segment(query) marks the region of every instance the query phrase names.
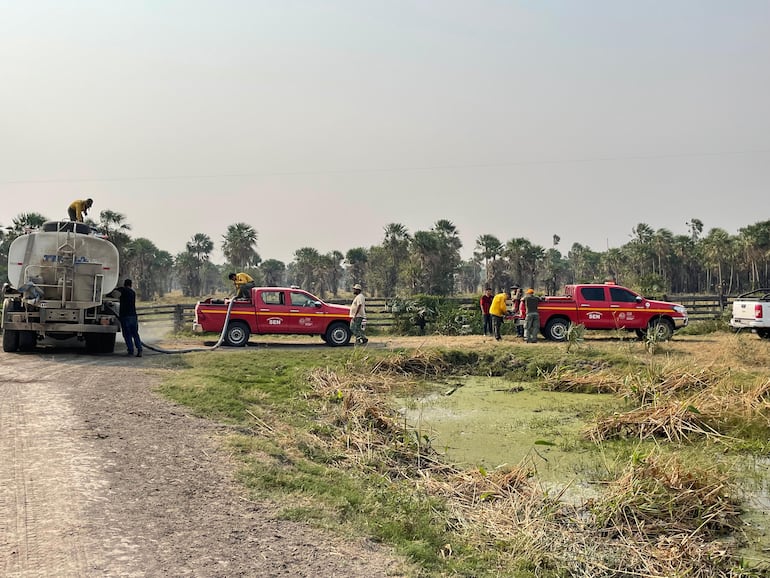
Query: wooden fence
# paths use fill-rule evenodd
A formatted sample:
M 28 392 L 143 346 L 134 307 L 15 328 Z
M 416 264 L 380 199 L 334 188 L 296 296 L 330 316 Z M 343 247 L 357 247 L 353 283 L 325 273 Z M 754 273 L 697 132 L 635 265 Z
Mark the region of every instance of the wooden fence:
M 733 296 L 706 295 L 668 295 L 667 300 L 679 303 L 687 307 L 689 317 L 693 320 L 708 320 L 721 318 L 730 312 Z M 137 312 L 143 324 L 173 324 L 174 331 L 191 330 L 194 314 L 194 304 L 170 304 L 137 307 Z M 393 298 L 367 298 L 367 322 L 370 327 L 379 329 L 387 330 L 394 324 L 395 320 L 390 308 Z M 448 298 L 449 301 L 455 301 L 459 307 L 473 311 L 478 311 L 477 298 Z M 348 305 L 350 300 L 330 299 L 329 303 Z

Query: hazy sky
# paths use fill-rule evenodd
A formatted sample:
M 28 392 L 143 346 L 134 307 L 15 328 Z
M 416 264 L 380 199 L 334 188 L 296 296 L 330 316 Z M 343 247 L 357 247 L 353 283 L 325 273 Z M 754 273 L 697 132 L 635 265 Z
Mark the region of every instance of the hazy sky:
M 503 242 L 518 236 L 548 248 L 557 233 L 563 255 L 575 241 L 599 251 L 627 243 L 637 222 L 683 234 L 691 217 L 735 235 L 740 227 L 770 218 L 770 3 L 766 0 L 442 1 L 156 0 L 0 0 L 0 224 L 6 227 L 19 212 L 39 212 L 50 218 L 65 218 L 69 201 L 91 196 L 95 201 L 92 217 L 107 208 L 125 214 L 135 236 L 144 236 L 175 255 L 196 232 L 208 233 L 218 246 L 229 223 L 245 222 L 257 229 L 259 255 L 289 262 L 295 250 L 308 245 L 324 252 L 380 244 L 386 224 L 400 222 L 411 232 L 428 229 L 441 218 L 457 226 L 467 259 L 481 234 L 493 234 Z

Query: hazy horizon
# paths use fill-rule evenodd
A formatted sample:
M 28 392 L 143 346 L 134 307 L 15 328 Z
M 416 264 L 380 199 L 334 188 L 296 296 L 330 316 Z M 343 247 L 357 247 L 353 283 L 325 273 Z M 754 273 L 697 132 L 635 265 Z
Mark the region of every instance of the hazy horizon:
M 245 221 L 257 231 L 260 257 L 290 262 L 294 251 L 310 245 L 322 253 L 380 244 L 387 223 L 402 223 L 412 234 L 446 218 L 456 226 L 469 259 L 479 235 L 492 234 L 503 242 L 519 236 L 548 249 L 557 234 L 564 255 L 575 241 L 598 252 L 627 243 L 638 222 L 686 235 L 691 218 L 736 235 L 737 229 L 770 218 L 764 209 L 770 175 L 768 94 L 770 86 L 770 3 L 757 1 L 599 2 L 353 2 L 171 1 L 152 5 L 74 0 L 67 2 L 0 3 L 0 69 L 2 73 L 0 141 L 0 225 L 7 227 L 18 213 L 38 212 L 52 219 L 65 218 L 67 205 L 76 198 L 94 198 L 93 219 L 105 208 L 125 214 L 134 237 L 145 237 L 175 255 L 195 233 L 207 233 L 217 245 L 214 261 L 221 262 L 221 239 L 228 225 Z

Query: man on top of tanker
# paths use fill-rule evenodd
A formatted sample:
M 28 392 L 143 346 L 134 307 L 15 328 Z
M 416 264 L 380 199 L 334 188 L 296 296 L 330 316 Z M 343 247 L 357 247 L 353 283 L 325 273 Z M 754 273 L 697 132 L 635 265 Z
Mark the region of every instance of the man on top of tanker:
M 68 208 L 68 216 L 71 221 L 83 222 L 83 217 L 93 205 L 93 201 L 90 197 L 84 200 L 76 200 L 71 203 Z

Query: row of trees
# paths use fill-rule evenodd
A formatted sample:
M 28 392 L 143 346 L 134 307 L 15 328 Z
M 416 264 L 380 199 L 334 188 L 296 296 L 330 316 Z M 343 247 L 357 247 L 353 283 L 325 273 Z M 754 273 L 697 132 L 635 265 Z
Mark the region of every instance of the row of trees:
M 411 233 L 402 225 L 394 222 L 384 227 L 383 243 L 370 247 L 359 247 L 322 254 L 310 246 L 297 249 L 289 265 L 275 259 L 262 260 L 257 250 L 258 232 L 247 223 L 230 224 L 220 242 L 227 263 L 219 265 L 210 262 L 215 243 L 208 234 L 196 233 L 186 244 L 186 250 L 174 256 L 158 248 L 150 239 L 130 237 L 131 228 L 123 214 L 108 210 L 100 212 L 99 221 L 86 222 L 112 240 L 121 254 L 121 277 L 132 277 L 142 300 L 150 300 L 178 288 L 187 296 L 201 296 L 229 289 L 227 271 L 247 271 L 260 284 L 277 286 L 289 284 L 304 287 L 323 298 L 349 289 L 353 283 L 363 283 L 370 295 L 385 296 L 425 294 L 444 295 L 476 293 L 486 283 L 496 290 L 518 283 L 554 294 L 566 283 L 614 280 L 651 296 L 667 293 L 736 293 L 770 284 L 770 220 L 740 228 L 736 236 L 716 227 L 704 234 L 703 223 L 698 218 L 687 222 L 687 233 L 676 235 L 667 229 L 656 230 L 643 222 L 633 228 L 630 242 L 600 253 L 575 242 L 565 256 L 557 249 L 561 238 L 554 234 L 551 248 L 544 248 L 524 238 L 513 238 L 505 242 L 488 233 L 476 239 L 473 256 L 470 260 L 460 259 L 462 245 L 457 228 L 449 220 L 439 220 L 428 230 Z M 8 247 L 15 237 L 47 220 L 36 213 L 23 213 L 0 233 L 0 273 L 5 279 Z

